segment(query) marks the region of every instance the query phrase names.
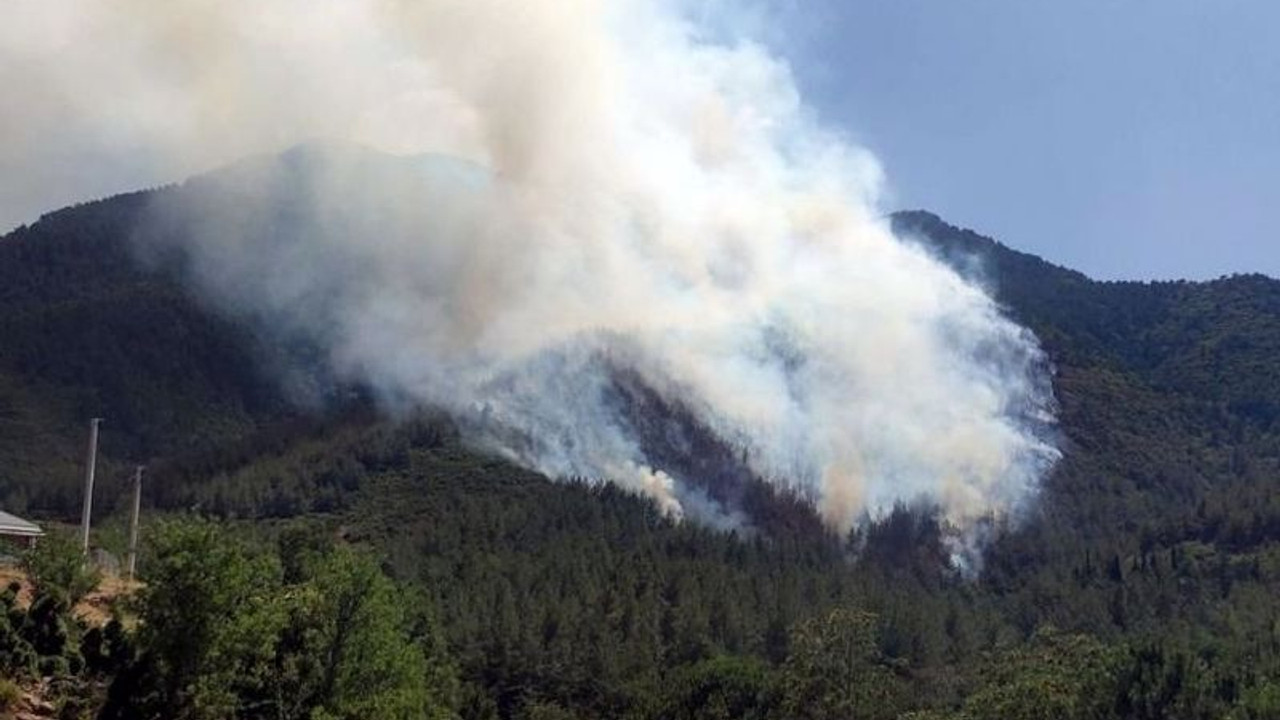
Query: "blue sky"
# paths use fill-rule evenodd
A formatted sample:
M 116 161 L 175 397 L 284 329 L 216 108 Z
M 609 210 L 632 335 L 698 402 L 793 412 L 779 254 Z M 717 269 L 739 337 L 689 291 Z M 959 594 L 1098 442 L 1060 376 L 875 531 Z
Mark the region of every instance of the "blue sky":
M 1100 278 L 1204 278 L 1246 270 L 1280 276 L 1280 235 L 1271 219 L 1280 198 L 1280 3 L 1273 0 L 1082 0 L 1062 3 L 1033 0 L 791 0 L 771 20 L 811 104 L 881 158 L 890 180 L 893 208 L 927 208 L 951 221 Z

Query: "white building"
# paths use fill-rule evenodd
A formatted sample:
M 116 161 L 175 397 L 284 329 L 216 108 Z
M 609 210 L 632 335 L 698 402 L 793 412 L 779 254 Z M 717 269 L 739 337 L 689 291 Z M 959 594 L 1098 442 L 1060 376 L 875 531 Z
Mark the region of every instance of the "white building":
M 34 545 L 36 539 L 44 535 L 44 531 L 37 525 L 28 521 L 0 510 L 0 537 L 13 543 L 28 547 Z

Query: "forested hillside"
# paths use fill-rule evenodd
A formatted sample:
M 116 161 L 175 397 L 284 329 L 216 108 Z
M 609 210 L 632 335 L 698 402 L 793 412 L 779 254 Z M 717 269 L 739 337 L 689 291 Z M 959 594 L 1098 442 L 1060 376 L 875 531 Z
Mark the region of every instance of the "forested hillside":
M 79 471 L 86 418 L 105 415 L 100 508 L 122 509 L 124 479 L 133 462 L 148 462 L 147 513 L 209 517 L 252 537 L 244 548 L 201 525 L 157 535 L 148 571 L 161 594 L 166 577 L 180 576 L 183 542 L 228 547 L 227 573 L 262 573 L 265 598 L 325 592 L 324 579 L 371 571 L 343 554 L 348 547 L 372 557 L 438 631 L 403 630 L 426 650 L 405 656 L 433 668 L 431 711 L 473 718 L 675 718 L 1016 717 L 1262 718 L 1280 713 L 1280 377 L 1280 281 L 1250 275 L 1209 282 L 1098 283 L 917 211 L 893 216 L 898 231 L 984 283 L 1015 318 L 1037 332 L 1054 364 L 1063 457 L 1027 518 L 993 530 L 980 568 L 954 568 L 929 508 L 904 508 L 844 538 L 828 533 L 801 499 L 753 488 L 759 527 L 731 532 L 665 519 L 651 503 L 600 483 L 556 483 L 467 448 L 448 421 L 429 412 L 386 419 L 358 387 L 332 393 L 328 404 L 298 408 L 278 383 L 288 354 L 235 318 L 209 313 L 172 270 L 137 262 L 131 245 L 135 218 L 151 196 L 143 192 L 60 211 L 0 239 L 0 507 L 40 519 L 73 520 L 79 511 Z M 132 657 L 93 666 L 98 679 L 76 690 L 125 718 L 119 702 L 164 704 L 166 669 Z M 270 663 L 295 663 L 328 617 L 319 606 L 261 632 L 273 651 L 245 657 L 265 678 Z M 216 693 L 222 715 L 191 711 L 186 717 L 266 717 L 266 696 L 290 691 L 268 683 L 238 684 L 223 677 Z M 289 571 L 299 537 L 322 537 L 316 563 Z M 86 630 L 66 629 L 66 653 L 85 656 Z M 140 657 L 163 657 L 158 637 L 142 632 Z M 11 609 L 9 638 L 36 627 Z M 335 692 L 329 712 L 358 712 Z
M 259 421 L 278 416 L 285 407 L 274 383 L 259 370 L 259 345 L 245 328 L 206 312 L 172 277 L 163 277 L 137 263 L 129 239 L 149 194 L 136 193 L 53 213 L 32 226 L 20 228 L 0 240 L 0 429 L 0 500 L 10 511 L 70 517 L 80 495 L 76 466 L 81 465 L 88 417 L 104 417 L 103 451 L 107 462 L 104 490 L 109 497 L 117 491 L 122 463 L 139 462 L 196 444 L 213 444 L 245 434 Z

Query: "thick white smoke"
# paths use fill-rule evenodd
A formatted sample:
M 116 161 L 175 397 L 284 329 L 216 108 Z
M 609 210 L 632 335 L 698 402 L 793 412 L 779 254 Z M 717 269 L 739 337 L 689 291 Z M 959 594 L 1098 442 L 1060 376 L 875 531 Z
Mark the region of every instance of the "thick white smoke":
M 390 400 L 447 407 L 478 440 L 550 475 L 607 478 L 648 494 L 673 513 L 705 505 L 696 483 L 656 461 L 634 414 L 621 407 L 616 379 L 628 376 L 736 451 L 755 474 L 812 493 L 828 523 L 841 528 L 898 502 L 929 498 L 961 529 L 1021 505 L 1058 454 L 1034 430 L 1050 419 L 1051 399 L 1035 339 L 1008 320 L 982 291 L 890 233 L 877 206 L 882 174 L 874 158 L 817 122 L 804 106 L 786 64 L 757 43 L 709 41 L 681 3 L 646 0 L 193 0 L 19 1 L 19 29 L 1 37 L 7 52 L 44 81 L 34 113 L 104 153 L 136 146 L 150 164 L 181 170 L 321 134 L 399 153 L 431 151 L 435 156 L 393 160 L 344 145 L 311 146 L 274 161 L 251 162 L 165 196 L 173 205 L 158 215 L 159 234 L 181 235 L 200 285 L 216 299 L 319 343 L 340 375 L 372 383 Z M 24 20 L 54 40 L 54 50 L 17 41 Z

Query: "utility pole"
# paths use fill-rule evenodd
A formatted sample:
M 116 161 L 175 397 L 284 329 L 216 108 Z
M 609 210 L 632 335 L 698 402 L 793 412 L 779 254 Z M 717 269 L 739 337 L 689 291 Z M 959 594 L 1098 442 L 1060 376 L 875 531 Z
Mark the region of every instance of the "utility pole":
M 132 582 L 135 578 L 141 497 L 142 480 L 145 467 L 140 465 L 135 468 L 130 523 L 127 568 L 127 579 Z
M 99 427 L 102 418 L 92 418 L 90 424 L 90 431 L 86 462 L 85 482 L 81 526 L 81 535 L 82 551 L 87 555 L 89 550 L 90 529 L 92 508 L 92 500 L 96 461 Z

